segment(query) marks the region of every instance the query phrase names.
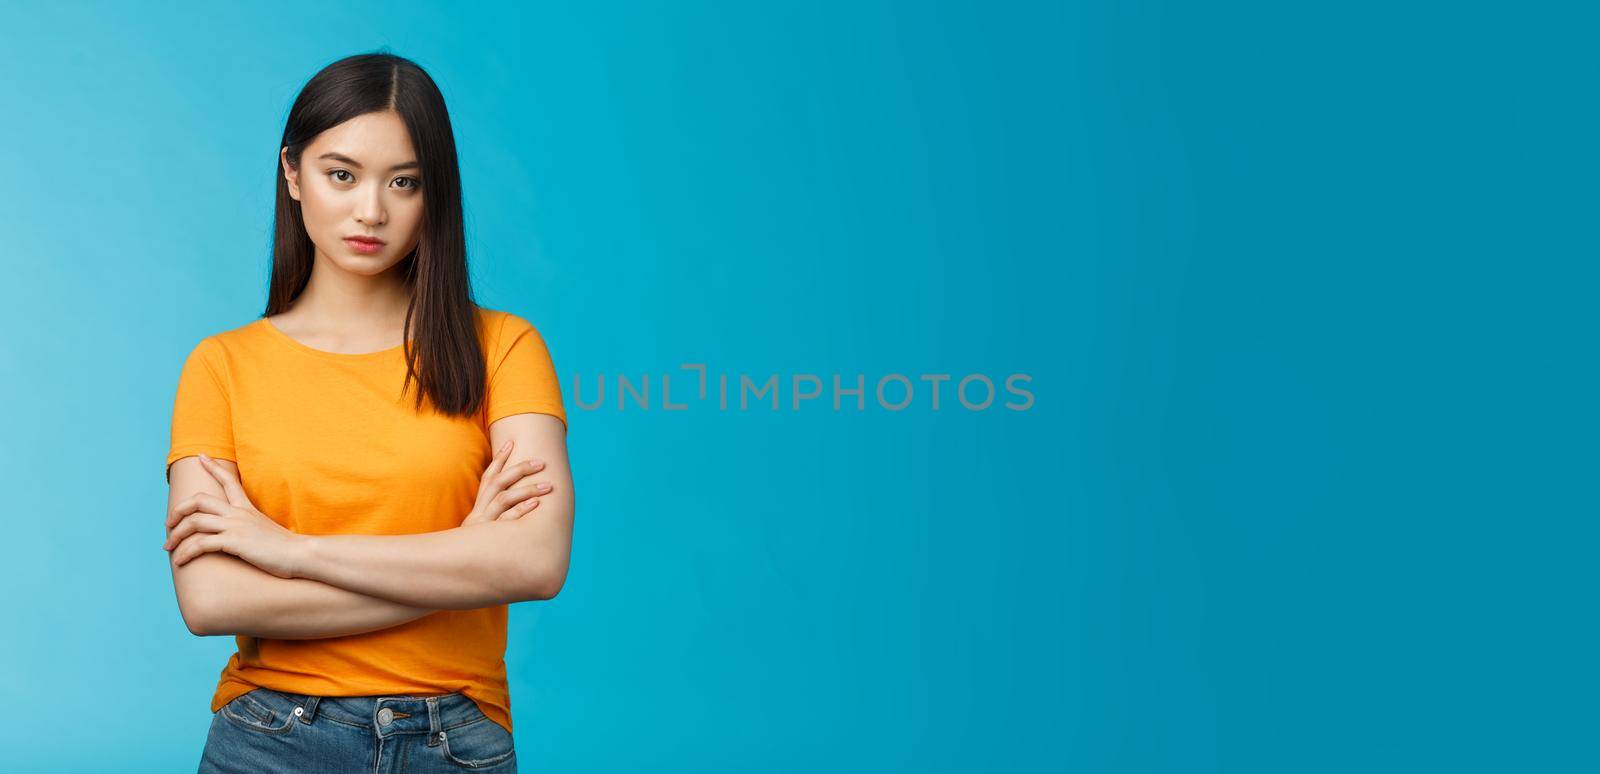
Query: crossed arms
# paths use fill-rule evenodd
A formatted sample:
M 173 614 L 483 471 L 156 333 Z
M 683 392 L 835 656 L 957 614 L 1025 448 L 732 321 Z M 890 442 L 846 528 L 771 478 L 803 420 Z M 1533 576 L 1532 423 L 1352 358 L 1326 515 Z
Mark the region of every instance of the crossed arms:
M 182 618 L 195 635 L 233 634 L 282 639 L 309 639 L 349 635 L 387 628 L 445 609 L 469 609 L 556 596 L 565 581 L 570 551 L 575 500 L 561 419 L 546 414 L 526 413 L 503 417 L 490 426 L 490 447 L 496 449 L 510 439 L 516 446 L 506 466 L 528 459 L 544 460 L 546 466 L 537 479 L 553 484 L 553 490 L 541 496 L 539 507 L 517 519 L 476 523 L 436 532 L 408 535 L 328 535 L 309 538 L 302 571 L 294 578 L 278 577 L 228 553 L 207 551 L 172 570 Z M 199 491 L 223 497 L 223 487 L 194 456 L 175 460 L 170 469 L 169 509 Z M 234 461 L 215 461 L 238 476 Z

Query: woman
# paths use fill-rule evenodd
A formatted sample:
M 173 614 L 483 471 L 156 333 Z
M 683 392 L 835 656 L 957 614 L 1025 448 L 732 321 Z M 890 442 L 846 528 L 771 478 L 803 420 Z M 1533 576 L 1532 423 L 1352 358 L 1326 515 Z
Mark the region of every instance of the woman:
M 220 674 L 201 772 L 516 770 L 504 653 L 509 602 L 554 597 L 566 578 L 575 501 L 565 445 L 566 420 L 557 378 L 541 334 L 521 316 L 477 307 L 470 296 L 455 145 L 443 98 L 431 78 L 409 60 L 377 52 L 338 60 L 309 81 L 289 111 L 277 166 L 276 226 L 268 304 L 263 318 L 202 339 L 184 363 L 176 395 L 167 473 L 170 485 L 167 548 L 183 619 L 197 635 L 234 634 L 238 648 Z

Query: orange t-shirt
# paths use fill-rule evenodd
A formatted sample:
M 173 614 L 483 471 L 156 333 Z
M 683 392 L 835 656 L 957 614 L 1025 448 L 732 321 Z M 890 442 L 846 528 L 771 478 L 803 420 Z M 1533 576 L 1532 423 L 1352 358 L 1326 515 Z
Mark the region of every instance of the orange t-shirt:
M 311 348 L 285 334 L 265 318 L 202 339 L 187 357 L 176 390 L 167 463 L 199 453 L 234 461 L 252 504 L 294 533 L 399 535 L 457 528 L 473 507 L 483 471 L 492 457 L 487 426 L 504 416 L 535 411 L 566 419 L 558 379 L 543 338 L 528 321 L 511 313 L 478 308 L 479 335 L 488 374 L 487 397 L 475 418 L 445 417 L 424 397 L 421 413 L 413 409 L 415 381 L 401 391 L 406 371 L 402 346 L 365 354 L 339 354 Z M 488 716 L 510 731 L 510 699 L 504 658 L 508 607 L 499 605 L 480 609 L 439 611 L 387 629 L 354 635 L 304 640 L 236 636 L 237 650 L 225 665 L 211 703 L 212 711 L 256 687 L 321 696 L 434 695 L 460 691 Z

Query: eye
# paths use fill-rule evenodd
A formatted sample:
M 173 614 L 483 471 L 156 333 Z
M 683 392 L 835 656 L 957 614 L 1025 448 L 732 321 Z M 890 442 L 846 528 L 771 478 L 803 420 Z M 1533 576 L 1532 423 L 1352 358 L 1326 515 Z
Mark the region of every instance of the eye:
M 395 179 L 398 181 L 410 181 L 410 185 L 403 187 L 409 189 L 417 189 L 420 185 L 420 180 L 414 177 L 405 176 Z
M 341 169 L 333 169 L 328 174 L 335 177 L 338 182 L 349 182 L 349 181 L 337 178 L 336 175 L 349 175 L 348 171 Z

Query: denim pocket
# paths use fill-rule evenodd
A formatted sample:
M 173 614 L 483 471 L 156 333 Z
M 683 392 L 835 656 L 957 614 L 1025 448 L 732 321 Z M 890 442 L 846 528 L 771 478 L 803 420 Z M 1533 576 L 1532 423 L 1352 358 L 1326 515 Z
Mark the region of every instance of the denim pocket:
M 479 719 L 442 731 L 440 749 L 445 759 L 454 766 L 470 769 L 481 768 L 503 764 L 512 759 L 515 753 L 513 735 L 486 715 Z
M 219 713 L 233 724 L 254 732 L 270 734 L 284 734 L 290 732 L 296 724 L 297 717 L 293 712 L 293 708 L 284 706 L 291 703 L 287 697 L 278 696 L 263 688 L 258 688 L 237 697 L 223 706 Z

